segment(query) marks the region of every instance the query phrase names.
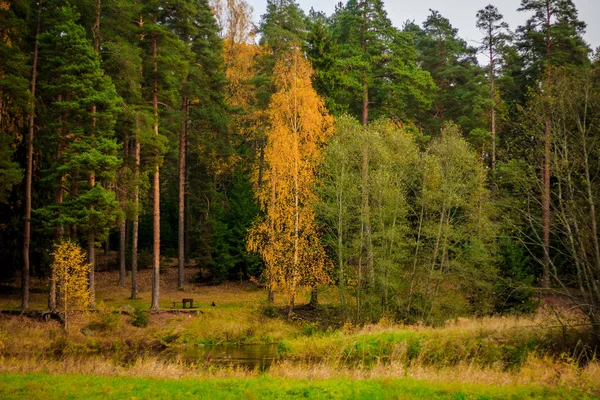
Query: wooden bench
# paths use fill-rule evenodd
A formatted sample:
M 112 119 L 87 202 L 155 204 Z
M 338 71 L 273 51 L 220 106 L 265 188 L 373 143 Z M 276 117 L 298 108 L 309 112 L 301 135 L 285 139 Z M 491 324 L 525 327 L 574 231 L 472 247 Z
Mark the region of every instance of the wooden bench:
M 186 304 L 190 305 L 189 306 L 189 308 L 194 308 L 193 303 L 193 298 L 183 298 L 182 301 L 182 308 L 186 309 Z

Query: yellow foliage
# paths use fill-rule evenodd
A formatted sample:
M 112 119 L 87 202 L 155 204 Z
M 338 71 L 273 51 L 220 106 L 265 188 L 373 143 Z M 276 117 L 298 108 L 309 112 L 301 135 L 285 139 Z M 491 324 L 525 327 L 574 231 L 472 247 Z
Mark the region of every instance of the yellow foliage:
M 85 254 L 79 246 L 70 240 L 64 240 L 55 244 L 52 255 L 53 259 L 52 270 L 54 280 L 55 278 L 57 289 L 57 302 L 59 306 L 63 311 L 65 315 L 65 321 L 67 321 L 69 311 L 86 309 L 90 303 L 90 296 L 88 284 L 88 274 L 90 270 L 90 264 L 85 263 Z
M 276 63 L 274 70 L 274 81 L 277 91 L 272 97 L 268 111 L 270 126 L 267 132 L 268 139 L 265 151 L 265 160 L 268 169 L 259 198 L 266 217 L 256 222 L 250 232 L 248 246 L 249 250 L 259 253 L 265 262 L 268 281 L 272 289 L 283 289 L 288 294 L 292 308 L 298 287 L 328 281 L 328 270 L 331 263 L 320 243 L 313 207 L 317 199 L 314 189 L 317 168 L 322 158 L 322 150 L 326 140 L 332 133 L 333 119 L 327 114 L 323 101 L 314 90 L 311 83 L 312 69 L 309 63 L 296 48 Z

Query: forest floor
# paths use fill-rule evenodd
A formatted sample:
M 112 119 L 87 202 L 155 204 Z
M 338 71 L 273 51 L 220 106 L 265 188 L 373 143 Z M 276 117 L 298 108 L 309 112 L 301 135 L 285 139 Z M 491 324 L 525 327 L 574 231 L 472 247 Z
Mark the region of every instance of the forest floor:
M 139 276 L 139 300 L 130 300 L 130 278 L 124 287 L 118 286 L 118 271 L 101 271 L 96 274 L 97 311 L 71 315 L 66 333 L 57 321 L 47 322 L 21 315 L 0 315 L 0 398 L 64 398 L 70 395 L 80 398 L 173 398 L 182 397 L 239 398 L 300 397 L 323 398 L 600 398 L 600 364 L 581 340 L 585 331 L 565 331 L 555 318 L 559 311 L 562 323 L 578 324 L 580 317 L 543 305 L 537 314 L 528 316 L 492 317 L 453 320 L 440 327 L 398 325 L 385 319 L 373 324 L 359 326 L 348 322 L 342 324 L 337 312 L 337 292 L 332 288 L 322 288 L 319 299 L 322 306 L 316 309 L 301 305 L 309 300 L 308 291 L 301 296 L 299 311 L 291 320 L 283 315 L 285 299 L 279 295 L 274 308 L 266 305 L 266 290 L 248 282 L 212 286 L 193 283 L 197 270 L 187 269 L 185 290 L 177 290 L 177 270 L 171 264 L 161 276 L 160 303 L 163 313 L 147 312 L 150 302 L 150 270 L 141 270 Z M 217 346 L 266 346 L 275 347 L 274 360 L 268 369 L 234 364 L 212 362 L 211 356 L 185 357 L 180 349 L 201 349 Z M 0 284 L 0 310 L 19 310 L 20 292 L 16 281 Z M 32 283 L 31 309 L 46 309 L 47 282 L 35 279 Z M 181 309 L 181 298 L 193 298 L 196 307 L 191 311 Z

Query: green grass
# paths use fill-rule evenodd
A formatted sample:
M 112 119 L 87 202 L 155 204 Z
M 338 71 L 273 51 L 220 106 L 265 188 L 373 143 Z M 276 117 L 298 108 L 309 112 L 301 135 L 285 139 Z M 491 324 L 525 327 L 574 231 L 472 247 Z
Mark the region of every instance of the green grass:
M 21 374 L 0 374 L 0 398 L 5 399 L 120 399 L 187 399 L 196 398 L 219 399 L 311 398 L 320 399 L 391 399 L 522 399 L 534 398 L 553 399 L 591 399 L 599 397 L 570 389 L 546 389 L 534 387 L 497 386 L 446 384 L 434 384 L 408 378 L 381 380 L 318 380 L 312 381 L 289 379 L 277 379 L 264 376 L 250 379 L 220 379 L 200 380 L 196 379 L 164 380 L 146 378 L 112 377 L 77 375 Z

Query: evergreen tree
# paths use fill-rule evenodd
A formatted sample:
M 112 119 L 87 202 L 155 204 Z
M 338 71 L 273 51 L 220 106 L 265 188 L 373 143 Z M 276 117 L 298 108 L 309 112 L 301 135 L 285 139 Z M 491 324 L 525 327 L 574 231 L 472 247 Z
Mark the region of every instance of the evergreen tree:
M 267 0 L 266 14 L 262 15 L 258 30 L 261 35 L 260 45 L 268 45 L 274 55 L 278 56 L 284 54 L 289 51 L 295 46 L 302 44 L 306 38 L 307 29 L 305 23 L 306 16 L 298 4 L 293 0 Z
M 28 76 L 27 59 L 24 47 L 24 41 L 27 31 L 26 23 L 23 17 L 27 12 L 27 4 L 23 1 L 16 1 L 8 4 L 4 3 L 0 10 L 0 203 L 6 202 L 6 197 L 14 185 L 18 184 L 23 176 L 22 169 L 13 157 L 13 152 L 24 122 L 21 116 L 27 112 L 30 100 L 28 89 L 29 83 Z
M 64 187 L 77 188 L 61 195 L 61 203 L 40 210 L 49 226 L 72 225 L 89 234 L 96 234 L 100 238 L 105 237 L 109 228 L 113 226 L 120 215 L 114 193 L 103 187 L 112 181 L 121 160 L 116 155 L 118 147 L 114 135 L 114 126 L 121 102 L 110 79 L 103 74 L 98 54 L 94 50 L 82 26 L 77 23 L 79 16 L 75 8 L 57 5 L 49 10 L 54 18 L 53 27 L 40 36 L 41 55 L 46 59 L 41 72 L 44 82 L 44 93 L 49 99 L 47 115 L 52 132 L 59 149 L 59 154 L 52 167 L 52 174 L 60 186 L 56 189 L 62 192 Z M 94 305 L 94 265 L 90 271 L 90 296 Z M 88 178 L 94 174 L 94 181 Z
M 468 46 L 466 42 L 457 36 L 458 30 L 451 25 L 449 20 L 441 15 L 438 11 L 433 10 L 423 25 L 423 33 L 417 43 L 423 68 L 431 74 L 438 88 L 429 119 L 423 119 L 427 131 L 431 134 L 437 134 L 440 130 L 444 121 L 453 121 L 459 124 L 463 132 L 468 133 L 477 128 L 485 128 L 486 124 L 484 118 L 487 101 L 487 95 L 483 86 L 484 76 L 477 64 L 475 49 Z
M 499 12 L 497 8 L 491 5 L 477 12 L 477 26 L 484 34 L 483 43 L 480 49 L 488 54 L 489 66 L 488 78 L 490 86 L 490 112 L 491 150 L 491 169 L 493 174 L 496 168 L 496 107 L 497 100 L 496 91 L 496 75 L 498 66 L 501 62 L 502 49 L 509 37 L 507 36 L 508 24 L 503 21 L 503 17 Z

